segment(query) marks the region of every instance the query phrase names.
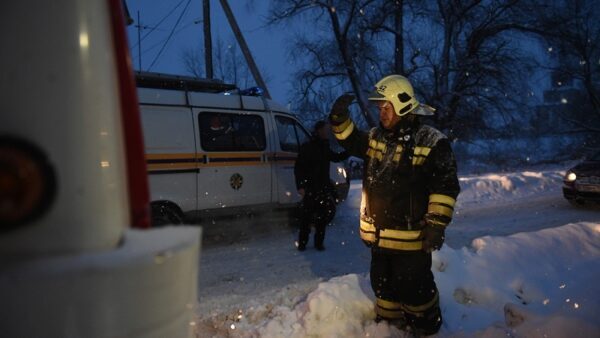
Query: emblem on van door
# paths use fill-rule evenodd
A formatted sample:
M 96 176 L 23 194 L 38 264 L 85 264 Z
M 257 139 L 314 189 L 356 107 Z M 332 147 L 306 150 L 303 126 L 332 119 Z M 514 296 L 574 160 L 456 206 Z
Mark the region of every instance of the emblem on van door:
M 238 173 L 236 173 L 232 175 L 230 179 L 230 183 L 231 187 L 235 190 L 239 190 L 243 184 L 243 177 Z

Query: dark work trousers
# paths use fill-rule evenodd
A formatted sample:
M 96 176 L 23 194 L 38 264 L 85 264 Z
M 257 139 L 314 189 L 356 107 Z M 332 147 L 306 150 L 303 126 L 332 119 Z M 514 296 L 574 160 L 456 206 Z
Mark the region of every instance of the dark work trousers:
M 334 196 L 331 188 L 325 188 L 325 189 L 314 191 L 307 191 L 302 201 L 301 208 L 301 220 L 298 244 L 305 247 L 308 242 L 311 229 L 311 225 L 315 227 L 314 243 L 316 247 L 322 247 L 324 242 L 326 227 L 334 218 L 336 209 Z
M 425 334 L 433 334 L 438 331 L 442 323 L 438 292 L 431 269 L 432 261 L 431 254 L 422 251 L 414 252 L 391 252 L 376 248 L 372 250 L 372 257 L 370 273 L 371 284 L 376 297 L 376 312 L 380 318 L 392 321 L 399 320 Z

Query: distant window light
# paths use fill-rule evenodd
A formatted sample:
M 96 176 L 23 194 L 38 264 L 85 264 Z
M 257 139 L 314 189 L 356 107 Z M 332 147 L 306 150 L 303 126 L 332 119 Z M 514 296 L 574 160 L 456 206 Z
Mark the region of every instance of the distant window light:
M 557 84 L 558 86 L 562 86 L 562 82 L 560 81 L 558 81 Z
M 552 52 L 553 51 L 553 47 L 548 47 L 548 52 Z
M 568 100 L 566 98 L 562 98 L 561 101 L 562 104 L 567 104 L 568 102 Z
M 587 62 L 584 60 L 582 60 L 578 63 L 580 63 L 580 65 L 585 65 Z

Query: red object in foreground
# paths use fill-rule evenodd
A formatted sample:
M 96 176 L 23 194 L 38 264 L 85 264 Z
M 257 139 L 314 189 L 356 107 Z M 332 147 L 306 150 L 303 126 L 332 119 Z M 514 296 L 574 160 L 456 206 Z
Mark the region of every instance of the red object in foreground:
M 125 144 L 128 191 L 130 206 L 131 227 L 136 228 L 150 228 L 149 192 L 140 115 L 136 89 L 125 31 L 124 11 L 121 0 L 108 0 L 114 42 L 115 46 L 116 62 L 119 84 L 120 101 Z

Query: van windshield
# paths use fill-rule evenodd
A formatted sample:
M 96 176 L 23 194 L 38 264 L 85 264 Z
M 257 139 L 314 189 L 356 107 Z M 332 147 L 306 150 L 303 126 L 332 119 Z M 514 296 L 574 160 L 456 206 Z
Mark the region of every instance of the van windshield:
M 277 130 L 279 138 L 280 147 L 282 151 L 298 152 L 300 145 L 308 141 L 310 137 L 297 121 L 291 118 L 280 116 L 276 116 L 275 121 L 276 119 Z

